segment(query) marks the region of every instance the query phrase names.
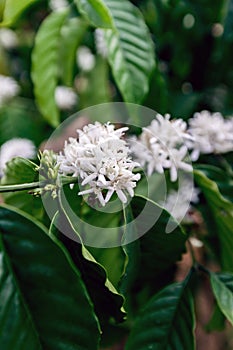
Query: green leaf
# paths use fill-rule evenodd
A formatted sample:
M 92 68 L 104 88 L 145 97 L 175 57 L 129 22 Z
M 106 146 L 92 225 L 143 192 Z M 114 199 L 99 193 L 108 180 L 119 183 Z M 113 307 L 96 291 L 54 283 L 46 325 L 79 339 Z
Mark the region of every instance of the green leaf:
M 188 277 L 182 282 L 172 284 L 163 289 L 150 300 L 139 315 L 131 332 L 126 347 L 127 350 L 145 350 L 149 349 L 154 350 L 195 350 L 194 331 L 195 321 L 193 299 L 189 287 L 190 273 Z
M 232 18 L 233 12 L 233 0 L 230 0 L 226 2 L 226 7 L 227 7 L 226 11 L 226 15 L 224 21 L 224 27 L 223 40 L 224 38 L 226 42 L 232 43 L 233 39 L 233 22 Z
M 119 323 L 124 320 L 125 312 L 122 306 L 124 302 L 123 296 L 119 294 L 117 290 L 109 279 L 105 269 L 101 264 L 97 262 L 92 254 L 82 242 L 82 239 L 79 230 L 79 226 L 75 223 L 79 220 L 78 216 L 82 208 L 83 204 L 77 195 L 77 188 L 70 190 L 69 186 L 63 186 L 64 191 L 59 192 L 59 201 L 61 209 L 58 216 L 57 220 L 60 220 L 60 225 L 58 225 L 58 229 L 63 228 L 64 233 L 69 233 L 68 237 L 73 237 L 73 240 L 66 241 L 73 253 L 72 255 L 81 271 L 83 271 L 83 277 L 88 286 L 88 290 L 92 298 L 97 301 L 94 303 L 97 308 L 97 313 L 98 317 L 101 317 L 101 311 L 104 318 L 114 317 Z M 68 198 L 70 207 L 71 208 L 67 208 L 67 204 L 65 204 Z M 76 252 L 80 252 L 78 257 Z M 71 201 L 75 198 L 74 202 Z M 73 213 L 79 213 L 78 215 Z
M 138 273 L 140 269 L 141 254 L 140 247 L 140 242 L 138 239 L 130 243 L 123 246 L 123 250 L 126 256 L 124 270 L 120 284 L 120 289 L 123 295 L 127 295 L 131 289 L 137 277 Z M 131 206 L 128 205 L 123 212 L 125 225 L 124 230 L 124 234 L 123 238 L 124 240 L 126 235 L 130 235 L 133 239 L 136 229 L 137 230 L 136 226 L 134 225 L 127 226 L 127 224 L 133 221 L 133 216 Z M 129 301 L 127 297 L 125 302 Z
M 66 249 L 54 238 L 50 238 L 46 229 L 32 218 L 14 210 L 4 207 L 0 207 L 0 245 L 1 249 L 0 258 L 1 265 L 0 274 L 0 296 L 1 300 L 0 317 L 0 342 L 4 350 L 21 349 L 27 350 L 38 349 L 88 349 L 92 350 L 98 348 L 99 333 L 98 322 L 93 310 L 93 306 L 77 268 L 73 263 Z
M 90 72 L 85 74 L 84 80 L 87 79 L 87 84 L 84 84 L 83 90 L 81 88 L 79 94 L 80 98 L 80 105 L 81 109 L 82 109 L 102 103 L 107 103 L 111 101 L 109 83 L 109 69 L 107 61 L 98 55 L 96 58 L 96 63 L 94 67 Z M 104 113 L 99 113 L 97 116 L 94 112 L 90 117 L 94 117 L 92 119 L 93 123 L 97 120 L 104 123 L 108 120 L 109 116 Z
M 202 190 L 208 205 L 213 215 L 213 219 L 216 225 L 217 232 L 220 243 L 220 260 L 222 264 L 223 269 L 227 271 L 233 271 L 233 260 L 232 256 L 233 246 L 233 204 L 228 200 L 222 196 L 216 183 L 208 178 L 202 171 L 196 170 L 195 169 L 194 174 L 195 180 L 197 184 Z
M 217 183 L 219 190 L 224 197 L 230 201 L 233 201 L 233 195 L 232 191 L 233 181 L 233 177 L 231 173 L 230 172 L 232 171 L 227 171 L 227 169 L 222 169 L 216 166 L 211 165 L 207 164 L 196 164 L 194 168 L 201 171 L 211 180 Z M 230 164 L 226 165 L 230 167 Z
M 55 90 L 57 83 L 59 72 L 59 46 L 61 35 L 61 28 L 68 14 L 68 10 L 65 10 L 52 13 L 43 21 L 37 33 L 35 40 L 35 45 L 32 54 L 32 72 L 31 72 L 35 96 L 38 107 L 44 118 L 54 127 L 58 126 L 59 122 L 59 113 L 55 101 Z
M 225 327 L 225 317 L 218 305 L 217 303 L 214 308 L 214 310 L 210 320 L 205 326 L 205 330 L 208 332 L 219 331 L 223 331 Z
M 105 269 L 107 273 L 109 279 L 113 285 L 117 288 L 124 268 L 125 256 L 122 250 L 122 247 L 101 248 L 97 248 L 89 247 L 88 249 L 91 253 L 97 262 L 102 265 Z
M 82 40 L 87 28 L 86 22 L 79 18 L 70 18 L 64 26 L 63 26 L 61 34 L 60 60 L 62 73 L 62 79 L 65 85 L 72 86 L 73 84 L 73 71 L 74 65 L 76 58 L 76 51 Z
M 29 7 L 32 4 L 38 1 L 39 0 L 6 0 L 5 3 L 4 11 L 3 16 L 3 23 L 0 24 L 6 26 L 14 24 L 17 19 L 19 18 L 23 11 Z
M 96 27 L 106 27 L 110 29 L 105 30 L 105 39 L 108 51 L 108 60 L 111 66 L 114 78 L 123 97 L 126 102 L 139 103 L 143 100 L 149 89 L 149 79 L 155 65 L 154 50 L 154 46 L 149 33 L 148 29 L 140 12 L 129 0 L 105 0 L 99 1 L 75 0 L 80 10 L 84 9 L 83 13 Z M 100 8 L 101 4 L 110 18 L 107 27 L 100 21 L 96 20 L 95 15 L 97 12 L 102 15 L 102 7 Z
M 181 227 L 175 221 L 168 212 L 152 201 L 141 196 L 135 196 L 131 202 L 132 214 L 134 218 L 134 225 L 136 232 L 134 232 L 134 237 L 140 237 L 139 242 L 140 248 L 136 247 L 133 249 L 140 250 L 140 256 L 136 258 L 140 260 L 140 267 L 137 267 L 137 277 L 135 283 L 139 289 L 148 285 L 155 291 L 159 289 L 165 283 L 167 283 L 165 271 L 172 267 L 181 257 L 185 250 L 185 244 L 187 237 Z M 169 220 L 174 223 L 174 230 L 170 233 L 166 233 L 167 225 Z M 135 261 L 138 266 L 137 259 Z M 145 234 L 141 235 L 143 231 Z
M 89 23 L 97 27 L 110 28 L 112 27 L 112 19 L 104 0 L 74 0 L 75 3 L 77 7 L 80 12 L 85 18 Z
M 21 157 L 17 157 L 12 159 L 7 163 L 7 164 L 6 168 L 4 172 L 4 176 L 1 181 L 2 184 L 17 184 L 28 183 L 33 182 L 38 180 L 38 174 L 35 170 L 36 164 L 27 159 Z
M 49 137 L 51 130 L 45 130 L 45 124 L 38 112 L 32 100 L 16 97 L 15 99 L 6 105 L 1 107 L 0 112 L 0 144 L 1 144 L 13 138 L 19 137 L 20 138 L 27 138 L 33 141 L 36 145 L 40 145 L 43 140 L 47 137 Z
M 210 273 L 210 278 L 212 289 L 218 305 L 222 312 L 231 323 L 233 326 L 233 275 L 231 274 L 222 274 Z
M 139 10 L 127 0 L 105 0 L 105 3 L 108 7 L 113 18 L 114 27 L 105 31 L 105 38 L 108 51 L 108 59 L 111 66 L 114 78 L 125 102 L 140 103 L 148 92 L 149 88 L 149 79 L 155 65 L 154 52 L 154 47 L 147 27 Z
M 8 162 L 7 166 L 4 173 L 4 176 L 1 180 L 1 185 L 9 185 L 31 183 L 38 181 L 38 174 L 35 170 L 35 164 L 29 160 L 21 157 L 17 157 Z M 23 191 L 19 191 L 2 194 L 5 203 L 11 205 L 28 213 L 40 220 L 44 217 L 44 212 L 43 205 L 41 199 L 32 195 L 28 193 L 28 189 Z

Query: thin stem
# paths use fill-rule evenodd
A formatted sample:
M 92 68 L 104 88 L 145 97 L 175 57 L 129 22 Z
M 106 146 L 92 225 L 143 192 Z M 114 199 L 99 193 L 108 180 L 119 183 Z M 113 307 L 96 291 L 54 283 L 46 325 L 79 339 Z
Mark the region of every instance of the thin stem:
M 188 238 L 187 243 L 189 247 L 189 249 L 192 259 L 193 265 L 196 266 L 197 262 L 194 252 L 193 247 L 189 239 Z
M 30 190 L 42 187 L 49 183 L 46 180 L 44 181 L 36 182 L 20 184 L 8 185 L 4 185 L 0 186 L 0 193 L 13 192 L 26 190 Z M 67 184 L 77 183 L 78 182 L 78 178 L 76 177 L 68 177 L 62 176 L 61 179 L 61 185 L 63 186 Z
M 0 186 L 0 193 L 9 192 L 14 192 L 18 191 L 29 190 L 37 188 L 41 186 L 41 182 L 33 182 L 31 183 L 11 185 L 6 185 Z

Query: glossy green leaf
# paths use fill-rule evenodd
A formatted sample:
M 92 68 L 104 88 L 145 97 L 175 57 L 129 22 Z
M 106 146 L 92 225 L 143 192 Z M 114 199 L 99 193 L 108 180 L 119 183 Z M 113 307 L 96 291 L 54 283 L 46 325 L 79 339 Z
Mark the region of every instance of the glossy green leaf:
M 121 322 L 124 318 L 125 314 L 123 307 L 124 299 L 111 282 L 108 277 L 106 270 L 94 257 L 84 244 L 76 242 L 83 242 L 79 232 L 80 227 L 76 223 L 79 218 L 75 213 L 81 213 L 83 202 L 82 205 L 77 195 L 77 189 L 70 190 L 68 186 L 64 186 L 64 192 L 59 193 L 59 199 L 61 210 L 57 220 L 59 220 L 62 228 L 62 232 L 67 233 L 71 233 L 67 236 L 73 238 L 73 240 L 68 240 L 67 244 L 73 252 L 73 255 L 78 267 L 84 272 L 83 277 L 86 283 L 89 287 L 88 290 L 93 299 L 96 300 L 95 305 L 99 311 L 102 310 L 102 316 L 107 318 L 112 317 Z M 68 208 L 66 202 L 68 197 L 70 208 Z M 98 316 L 101 317 L 101 312 L 97 312 Z M 77 257 L 78 250 L 80 253 Z M 117 267 L 118 273 L 119 271 L 119 267 Z M 106 309 L 106 305 L 108 305 L 107 310 Z M 119 264 L 122 264 L 121 260 Z
M 124 268 L 125 256 L 122 250 L 122 246 L 118 247 L 104 248 L 96 248 L 90 247 L 88 248 L 91 253 L 94 257 L 96 261 L 104 267 L 107 273 L 109 279 L 113 285 L 117 288 Z
M 105 32 L 105 39 L 108 52 L 108 60 L 111 66 L 114 78 L 123 97 L 126 102 L 139 103 L 143 100 L 149 89 L 149 79 L 155 65 L 154 52 L 154 47 L 148 29 L 140 12 L 129 0 L 107 0 L 99 1 L 75 0 L 81 10 L 82 8 L 81 3 L 86 6 L 83 14 L 98 27 L 105 27 L 102 23 L 98 23 L 93 14 L 96 14 L 97 7 L 101 4 L 109 16 L 108 28 Z M 98 14 L 103 13 L 98 9 Z
M 231 174 L 231 170 L 227 171 L 227 169 L 222 169 L 216 166 L 211 165 L 207 164 L 196 164 L 194 168 L 195 169 L 202 171 L 208 178 L 216 183 L 218 187 L 220 192 L 224 197 L 230 201 L 233 201 L 233 195 L 232 191 L 233 181 L 233 175 Z M 231 165 L 226 162 L 226 166 L 230 168 L 231 168 Z
M 168 275 L 164 272 L 172 267 L 181 257 L 185 250 L 185 244 L 187 237 L 181 227 L 175 221 L 168 212 L 152 201 L 140 196 L 135 196 L 131 202 L 132 214 L 134 218 L 140 217 L 134 221 L 134 225 L 136 232 L 134 232 L 134 237 L 139 237 L 139 247 L 133 247 L 141 253 L 136 252 L 137 258 L 132 261 L 137 264 L 137 276 L 135 283 L 139 289 L 148 285 L 155 291 L 159 289 L 163 284 L 168 282 L 166 279 Z M 174 230 L 170 233 L 166 233 L 168 220 L 174 221 Z M 136 260 L 140 259 L 140 267 L 138 267 L 139 262 Z M 148 228 L 146 232 L 144 228 Z
M 87 28 L 87 23 L 83 20 L 79 18 L 70 18 L 64 26 L 63 26 L 61 34 L 61 38 L 60 57 L 61 66 L 62 74 L 62 79 L 65 85 L 72 86 L 73 84 L 73 71 L 76 58 L 76 51 L 82 40 Z
M 228 200 L 222 196 L 216 183 L 208 178 L 202 171 L 196 170 L 195 169 L 194 174 L 195 180 L 203 192 L 209 207 L 213 215 L 213 219 L 216 225 L 217 232 L 220 243 L 220 259 L 224 270 L 229 271 L 233 271 L 233 259 L 232 255 L 233 247 L 233 204 Z
M 25 9 L 26 9 L 32 4 L 38 1 L 39 0 L 6 0 L 5 3 L 4 11 L 3 16 L 3 25 L 10 25 L 15 23 L 15 22 L 19 17 Z
M 58 126 L 59 122 L 59 113 L 55 101 L 55 89 L 57 85 L 59 70 L 59 46 L 61 35 L 61 28 L 68 14 L 67 10 L 52 13 L 43 21 L 36 35 L 34 48 L 32 54 L 32 69 L 31 74 L 34 86 L 34 91 L 37 104 L 40 111 L 45 119 L 54 127 Z
M 222 312 L 225 316 L 231 323 L 233 326 L 233 274 L 222 274 L 210 273 L 210 278 L 212 289 L 218 305 Z
M 108 7 L 113 18 L 114 28 L 105 31 L 105 38 L 108 51 L 108 59 L 112 69 L 113 75 L 125 102 L 140 103 L 148 92 L 149 88 L 149 79 L 155 64 L 154 53 L 154 47 L 150 35 L 140 11 L 127 0 L 105 0 L 105 3 Z
M 154 350 L 195 350 L 194 331 L 195 323 L 193 298 L 189 288 L 190 273 L 189 276 L 182 282 L 172 284 L 163 289 L 148 302 L 139 315 L 131 332 L 126 347 L 127 350 L 145 350 L 149 349 Z
M 76 4 L 78 9 L 80 12 L 86 19 L 89 23 L 97 27 L 110 28 L 112 27 L 112 19 L 104 0 L 74 0 L 75 4 Z
M 1 248 L 0 259 L 2 267 L 0 271 L 0 298 L 1 302 L 0 315 L 0 340 L 1 346 L 4 350 L 21 349 L 27 350 L 38 349 L 88 349 L 92 350 L 98 348 L 99 333 L 98 322 L 93 310 L 93 307 L 79 271 L 72 261 L 65 247 L 54 238 L 50 238 L 46 229 L 32 218 L 21 213 L 5 207 L 0 207 L 0 242 Z

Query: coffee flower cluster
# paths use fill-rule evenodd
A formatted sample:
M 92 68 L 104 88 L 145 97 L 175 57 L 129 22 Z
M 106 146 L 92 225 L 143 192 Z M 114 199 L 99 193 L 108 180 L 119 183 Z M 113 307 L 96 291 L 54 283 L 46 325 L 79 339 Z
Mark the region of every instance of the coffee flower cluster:
M 193 142 L 188 145 L 192 150 L 191 157 L 192 160 L 195 161 L 199 158 L 200 154 L 208 154 L 213 153 L 217 154 L 229 152 L 233 150 L 233 118 L 224 119 L 221 113 L 216 112 L 211 114 L 209 111 L 204 110 L 204 111 L 193 114 L 195 115 L 189 121 L 189 132 L 193 137 Z
M 127 203 L 127 193 L 133 198 L 136 183 L 140 178 L 140 174 L 133 172 L 134 168 L 140 165 L 129 158 L 129 149 L 125 141 L 122 137 L 128 128 L 126 127 L 115 130 L 115 126 L 109 123 L 103 125 L 97 122 L 94 124 L 90 124 L 84 127 L 83 130 L 77 130 L 78 134 L 78 140 L 74 138 L 70 138 L 65 143 L 64 149 L 62 154 L 58 155 L 57 160 L 60 171 L 63 175 L 69 175 L 81 178 L 81 185 L 86 187 L 78 195 L 94 194 L 102 206 L 105 206 L 115 192 L 123 203 Z
M 156 117 L 149 126 L 144 128 L 139 138 L 133 137 L 129 140 L 131 148 L 133 154 L 142 167 L 146 167 L 148 175 L 149 176 L 154 172 L 163 173 L 165 169 L 169 169 L 170 173 L 171 181 L 176 181 L 178 175 L 177 170 L 180 169 L 187 171 L 192 171 L 192 166 L 187 162 L 186 158 L 188 150 L 185 144 L 187 140 L 191 141 L 192 137 L 187 132 L 187 125 L 182 119 L 170 120 L 170 115 L 165 115 L 165 117 L 157 113 Z
M 178 169 L 189 172 L 193 170 L 189 161 L 188 151 L 191 150 L 191 160 L 197 160 L 200 154 L 213 153 L 225 153 L 233 150 L 233 118 L 224 119 L 220 113 L 212 113 L 204 111 L 194 115 L 189 121 L 189 125 L 181 119 L 175 119 L 171 120 L 168 114 L 164 116 L 158 114 L 148 127 L 143 128 L 141 135 L 128 138 L 127 142 L 122 138 L 128 127 L 117 129 L 110 123 L 103 125 L 97 122 L 86 126 L 81 130 L 77 130 L 78 139 L 72 138 L 65 142 L 64 151 L 56 157 L 61 174 L 80 178 L 83 188 L 78 195 L 89 194 L 96 197 L 103 206 L 107 203 L 115 192 L 123 203 L 127 203 L 127 193 L 133 198 L 135 185 L 140 178 L 140 174 L 134 172 L 135 167 L 139 166 L 146 169 L 148 176 L 155 172 L 162 173 L 167 169 L 170 173 L 170 178 L 174 183 L 178 178 Z

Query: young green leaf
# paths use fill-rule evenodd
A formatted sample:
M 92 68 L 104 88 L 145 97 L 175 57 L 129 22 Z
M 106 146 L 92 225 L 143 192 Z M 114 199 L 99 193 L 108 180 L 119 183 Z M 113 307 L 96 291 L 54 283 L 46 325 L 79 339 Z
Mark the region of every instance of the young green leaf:
M 61 34 L 61 28 L 68 14 L 67 10 L 52 13 L 43 21 L 37 33 L 35 40 L 35 45 L 32 54 L 32 72 L 31 72 L 35 96 L 38 107 L 43 116 L 52 126 L 56 127 L 59 123 L 59 113 L 55 101 L 55 89 L 57 85 L 59 66 L 59 46 Z
M 233 326 L 233 274 L 222 274 L 210 273 L 210 278 L 212 289 L 218 305 L 222 312 L 231 323 Z
M 17 185 L 18 188 L 20 184 L 38 183 L 38 172 L 35 171 L 36 164 L 25 158 L 18 157 L 14 158 L 8 162 L 5 170 L 3 178 L 1 180 L 1 184 L 3 189 L 9 185 Z M 24 189 L 26 190 L 20 191 L 10 192 L 2 194 L 5 203 L 11 205 L 28 213 L 41 220 L 44 214 L 43 205 L 40 198 L 34 196 L 28 193 L 29 189 Z
M 154 350 L 194 350 L 195 348 L 194 332 L 195 322 L 193 298 L 189 286 L 189 281 L 192 275 L 191 271 L 187 278 L 181 282 L 172 284 L 163 289 L 150 300 L 139 315 L 131 332 L 126 347 L 127 350 L 145 350 L 149 349 Z
M 105 31 L 105 38 L 108 51 L 108 59 L 112 69 L 113 75 L 125 102 L 140 103 L 148 92 L 149 88 L 149 79 L 155 65 L 154 52 L 154 48 L 148 29 L 140 12 L 133 4 L 126 0 L 104 0 L 110 12 L 113 19 L 113 28 Z
M 221 256 L 220 257 L 223 267 L 225 271 L 233 271 L 233 260 L 232 256 L 233 246 L 233 204 L 228 200 L 222 196 L 216 183 L 208 178 L 202 171 L 196 170 L 195 169 L 194 174 L 195 180 L 203 192 L 209 207 L 213 215 L 213 219 L 216 225 L 217 232 L 220 243 Z
M 0 296 L 1 300 L 0 317 L 0 342 L 4 350 L 21 349 L 29 350 L 36 349 L 49 349 L 53 350 L 83 348 L 92 350 L 98 348 L 99 335 L 99 328 L 92 304 L 81 277 L 79 271 L 70 258 L 66 249 L 54 238 L 50 238 L 45 227 L 35 221 L 35 219 L 8 207 L 0 207 L 0 261 L 1 265 L 0 274 Z
M 14 24 L 17 19 L 19 18 L 23 11 L 29 7 L 32 4 L 38 1 L 39 0 L 6 0 L 5 3 L 4 11 L 3 16 L 3 23 L 1 23 L 5 26 Z
M 112 27 L 112 19 L 104 0 L 74 0 L 75 3 L 77 7 L 80 12 L 89 23 L 97 27 L 110 28 Z

